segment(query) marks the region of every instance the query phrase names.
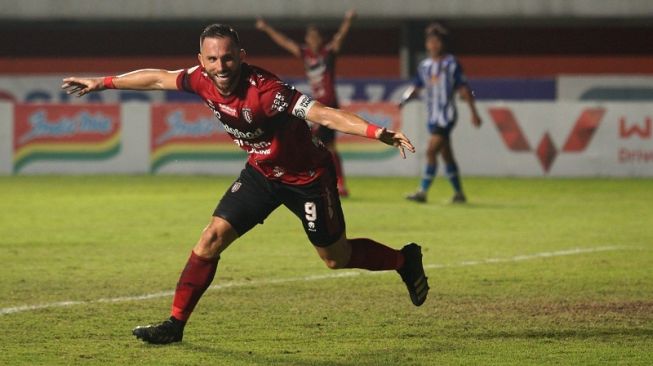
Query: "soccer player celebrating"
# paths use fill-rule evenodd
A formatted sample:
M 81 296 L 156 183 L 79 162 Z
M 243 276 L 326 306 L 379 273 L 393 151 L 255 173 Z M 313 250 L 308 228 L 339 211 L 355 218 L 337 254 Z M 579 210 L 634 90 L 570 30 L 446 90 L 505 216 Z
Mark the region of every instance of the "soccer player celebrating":
M 309 25 L 306 29 L 304 45 L 300 45 L 269 25 L 261 17 L 256 23 L 256 27 L 270 36 L 273 41 L 296 57 L 303 59 L 305 71 L 312 91 L 312 98 L 329 107 L 338 108 L 338 102 L 335 87 L 335 66 L 336 56 L 340 51 L 344 40 L 351 26 L 352 21 L 356 14 L 354 10 L 348 10 L 341 25 L 331 41 L 325 44 L 318 28 L 314 25 Z M 335 165 L 339 195 L 347 198 L 348 192 L 345 182 L 341 159 L 336 149 L 335 140 L 336 131 L 326 126 L 318 124 L 313 133 L 320 138 L 330 152 Z
M 406 285 L 413 305 L 420 306 L 425 300 L 429 289 L 422 263 L 421 247 L 411 242 L 399 251 L 367 238 L 348 239 L 346 235 L 344 218 L 337 190 L 333 163 L 328 151 L 319 139 L 312 137 L 306 119 L 345 133 L 376 139 L 398 148 L 403 158 L 406 149 L 414 153 L 414 147 L 404 134 L 373 125 L 353 114 L 326 106 L 304 95 L 263 69 L 243 62 L 245 55 L 236 32 L 227 25 L 213 24 L 205 28 L 200 37 L 199 65 L 188 69 L 173 71 L 150 69 L 138 70 L 115 77 L 86 78 L 66 77 L 62 86 L 70 94 L 81 96 L 90 92 L 113 88 L 137 90 L 182 90 L 199 95 L 223 125 L 236 144 L 249 154 L 246 166 L 218 203 L 211 219 L 191 253 L 177 284 L 170 318 L 158 324 L 137 327 L 132 331 L 136 337 L 150 343 L 163 344 L 182 341 L 184 327 L 197 303 L 214 278 L 220 255 L 232 242 L 266 219 L 269 214 L 282 204 L 292 211 L 301 221 L 307 236 L 321 258 L 330 269 L 359 268 L 373 271 L 397 270 Z
M 426 152 L 427 162 L 418 192 L 406 196 L 408 200 L 419 202 L 427 202 L 427 193 L 437 173 L 437 155 L 440 154 L 445 163 L 446 172 L 455 193 L 452 199 L 452 203 L 466 203 L 466 198 L 462 188 L 457 164 L 453 152 L 450 136 L 457 119 L 457 112 L 454 98 L 456 90 L 468 104 L 471 112 L 472 124 L 478 128 L 481 124 L 481 120 L 475 106 L 474 98 L 463 73 L 462 67 L 453 55 L 445 53 L 444 42 L 447 31 L 444 27 L 437 23 L 432 23 L 425 30 L 425 47 L 429 57 L 420 62 L 413 84 L 404 93 L 400 104 L 400 108 L 409 100 L 417 96 L 419 91 L 425 87 L 428 116 L 428 129 L 431 134 Z

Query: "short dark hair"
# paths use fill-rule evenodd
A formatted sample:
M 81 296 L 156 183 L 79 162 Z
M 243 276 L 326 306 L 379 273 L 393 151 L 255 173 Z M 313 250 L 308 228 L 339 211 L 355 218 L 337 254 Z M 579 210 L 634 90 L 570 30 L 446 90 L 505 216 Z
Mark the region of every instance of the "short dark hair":
M 233 28 L 227 25 L 221 24 L 216 24 L 209 25 L 205 28 L 201 34 L 200 39 L 200 45 L 202 44 L 205 38 L 219 38 L 230 37 L 233 41 L 236 46 L 240 48 L 240 42 L 238 34 Z
M 435 22 L 428 24 L 425 30 L 425 37 L 434 36 L 438 37 L 442 40 L 444 40 L 448 34 L 449 32 L 442 24 Z

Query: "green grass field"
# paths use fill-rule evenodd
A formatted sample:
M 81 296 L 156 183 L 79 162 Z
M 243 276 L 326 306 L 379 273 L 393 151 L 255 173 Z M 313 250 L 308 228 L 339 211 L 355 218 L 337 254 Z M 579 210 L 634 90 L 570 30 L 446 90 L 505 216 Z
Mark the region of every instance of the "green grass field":
M 397 248 L 412 240 L 421 244 L 432 290 L 425 305 L 414 308 L 397 273 L 326 269 L 306 239 L 298 220 L 282 207 L 265 222 L 232 245 L 222 256 L 214 286 L 206 293 L 187 326 L 183 343 L 166 346 L 148 346 L 131 337 L 132 327 L 167 318 L 173 290 L 186 258 L 231 178 L 159 176 L 29 177 L 0 177 L 0 365 L 30 364 L 271 365 L 355 365 L 622 364 L 653 365 L 653 180 L 569 179 L 503 179 L 469 178 L 464 181 L 471 203 L 460 207 L 445 203 L 451 191 L 445 180 L 437 180 L 428 204 L 416 205 L 401 198 L 416 185 L 416 179 L 350 179 L 353 197 L 343 202 L 350 237 L 368 236 Z

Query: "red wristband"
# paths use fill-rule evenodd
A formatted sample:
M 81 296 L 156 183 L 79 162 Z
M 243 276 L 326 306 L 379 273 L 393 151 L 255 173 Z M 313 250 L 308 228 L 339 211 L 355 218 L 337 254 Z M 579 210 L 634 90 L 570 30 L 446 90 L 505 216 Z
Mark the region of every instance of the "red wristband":
M 368 124 L 366 131 L 366 135 L 367 137 L 372 139 L 376 139 L 376 132 L 382 128 L 378 126 L 370 123 L 371 124 Z
M 105 89 L 116 89 L 116 88 L 113 82 L 115 76 L 105 76 L 103 80 L 103 84 Z

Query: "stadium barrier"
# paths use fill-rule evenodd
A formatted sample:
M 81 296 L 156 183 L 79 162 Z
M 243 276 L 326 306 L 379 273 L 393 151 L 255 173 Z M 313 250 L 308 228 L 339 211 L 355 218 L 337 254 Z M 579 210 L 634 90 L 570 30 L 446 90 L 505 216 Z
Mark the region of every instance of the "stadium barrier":
M 117 104 L 106 103 L 84 104 L 4 103 L 0 104 L 0 120 L 5 121 L 0 126 L 0 174 L 95 174 L 99 173 L 206 174 L 237 174 L 244 165 L 246 154 L 236 146 L 212 112 L 201 103 L 146 103 L 136 102 Z M 350 172 L 365 175 L 414 175 L 418 168 L 417 159 L 402 160 L 397 149 L 366 138 L 354 136 L 342 136 L 338 141 Z M 394 129 L 402 129 L 398 106 L 381 102 L 377 103 L 351 103 L 344 107 L 382 126 Z M 416 135 L 415 127 L 408 127 L 407 134 Z M 237 134 L 246 132 L 230 131 Z
M 243 166 L 246 156 L 233 143 L 207 107 L 193 103 L 50 104 L 28 104 L 1 102 L 0 107 L 0 174 L 48 174 L 144 173 L 161 174 L 236 174 Z M 452 139 L 461 169 L 465 175 L 510 176 L 646 176 L 653 177 L 653 111 L 650 103 L 524 102 L 478 102 L 478 108 L 484 122 L 480 129 L 472 128 L 467 107 L 459 103 L 459 121 Z M 416 144 L 419 153 L 402 160 L 396 150 L 372 140 L 351 136 L 343 136 L 337 140 L 349 175 L 403 176 L 418 176 L 424 163 L 423 153 L 428 134 L 425 130 L 425 107 L 419 102 L 409 103 L 401 112 L 391 103 L 351 103 L 345 107 L 383 126 L 402 129 Z

